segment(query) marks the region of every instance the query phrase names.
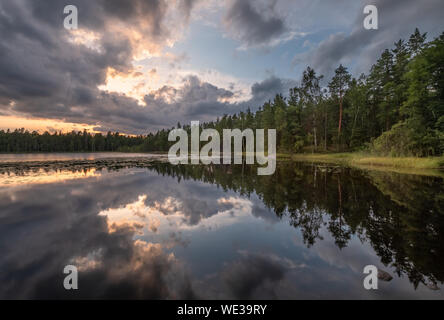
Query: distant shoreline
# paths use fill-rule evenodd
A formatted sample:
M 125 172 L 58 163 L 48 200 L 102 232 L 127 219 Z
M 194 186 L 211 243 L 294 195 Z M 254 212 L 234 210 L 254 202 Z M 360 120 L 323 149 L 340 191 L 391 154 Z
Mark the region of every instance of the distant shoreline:
M 277 160 L 286 160 L 321 163 L 326 164 L 332 164 L 355 167 L 381 170 L 400 171 L 407 173 L 419 173 L 430 170 L 444 170 L 444 156 L 436 157 L 387 157 L 361 153 L 330 153 L 326 154 L 318 153 L 309 154 L 305 153 L 294 154 L 288 153 L 277 153 Z M 0 152 L 0 155 L 43 155 L 70 154 L 118 154 L 161 155 L 167 155 L 168 153 L 164 151 L 140 152 L 112 151 L 96 151 L 94 152 L 22 152 L 18 153 L 12 152 Z
M 41 151 L 37 152 L 0 152 L 0 155 L 4 155 L 25 154 L 30 154 L 28 155 L 37 154 L 91 154 L 108 153 L 112 154 L 113 153 L 118 153 L 139 154 L 168 154 L 168 152 L 164 151 L 151 151 L 147 152 L 135 151 L 57 151 L 51 152 L 53 151 L 44 152 Z

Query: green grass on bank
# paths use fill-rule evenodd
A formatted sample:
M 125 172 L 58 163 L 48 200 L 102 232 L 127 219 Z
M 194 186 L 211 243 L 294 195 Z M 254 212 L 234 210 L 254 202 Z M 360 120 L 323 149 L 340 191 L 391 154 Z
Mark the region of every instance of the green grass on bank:
M 333 153 L 331 154 L 298 154 L 290 155 L 279 154 L 277 158 L 291 158 L 292 160 L 303 161 L 312 161 L 317 162 L 338 164 L 352 166 L 383 167 L 399 169 L 407 168 L 410 169 L 444 169 L 444 156 L 438 157 L 426 157 L 422 158 L 416 157 L 384 157 L 369 155 L 358 153 Z

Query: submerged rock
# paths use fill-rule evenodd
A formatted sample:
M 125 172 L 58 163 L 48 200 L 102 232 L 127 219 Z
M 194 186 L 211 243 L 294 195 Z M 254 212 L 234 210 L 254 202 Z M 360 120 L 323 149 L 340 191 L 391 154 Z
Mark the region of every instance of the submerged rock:
M 440 290 L 440 289 L 437 285 L 436 283 L 431 283 L 433 282 L 429 283 L 428 282 L 427 287 L 431 290 Z
M 388 282 L 392 280 L 393 278 L 389 273 L 382 270 L 379 270 L 378 268 L 378 279 L 383 280 L 381 281 L 386 281 Z

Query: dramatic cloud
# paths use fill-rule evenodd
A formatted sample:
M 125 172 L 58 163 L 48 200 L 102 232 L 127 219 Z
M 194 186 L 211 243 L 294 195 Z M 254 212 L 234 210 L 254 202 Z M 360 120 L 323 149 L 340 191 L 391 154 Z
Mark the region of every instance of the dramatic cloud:
M 243 0 L 233 0 L 224 18 L 224 23 L 233 36 L 247 46 L 251 46 L 267 44 L 287 31 L 283 18 L 278 16 L 274 10 L 275 0 L 264 6 L 266 7 L 260 9 L 255 7 L 255 3 L 259 3 L 257 1 Z
M 320 42 L 315 49 L 307 53 L 298 54 L 294 59 L 294 63 L 310 65 L 322 74 L 328 77 L 332 75 L 333 70 L 341 63 L 353 67 L 354 74 L 358 75 L 362 72 L 368 72 L 370 67 L 376 60 L 384 49 L 392 48 L 394 43 L 401 38 L 407 40 L 417 26 L 423 32 L 429 31 L 429 35 L 436 36 L 444 30 L 444 23 L 442 17 L 442 0 L 427 0 L 420 3 L 414 0 L 399 0 L 389 1 L 378 0 L 371 2 L 378 8 L 379 18 L 379 30 L 366 30 L 363 26 L 363 8 L 367 4 L 364 0 L 354 18 L 354 22 L 351 33 L 340 32 L 332 34 Z
M 157 50 L 156 45 L 168 38 L 169 32 L 165 31 L 162 20 L 164 10 L 163 5 L 154 1 L 133 1 L 120 10 L 117 2 L 104 3 L 73 1 L 79 8 L 81 26 L 85 26 L 84 34 L 76 34 L 62 28 L 63 8 L 58 1 L 49 1 L 39 6 L 33 1 L 1 2 L 0 36 L 5 40 L 0 45 L 1 54 L 0 63 L 0 94 L 3 114 L 28 116 L 55 119 L 114 127 L 114 130 L 126 130 L 130 133 L 149 126 L 152 122 L 148 114 L 138 106 L 136 102 L 122 96 L 104 93 L 97 89 L 98 85 L 104 83 L 108 66 L 122 72 L 132 70 L 131 62 L 135 54 L 143 51 L 138 45 L 143 42 L 149 44 L 145 49 L 153 53 Z M 136 33 L 124 28 L 119 33 L 112 29 L 113 23 L 119 24 L 124 22 L 141 26 L 138 30 L 145 37 L 139 40 Z M 86 45 L 89 34 L 98 34 L 97 50 Z M 110 14 L 113 18 L 105 20 Z
M 251 89 L 253 98 L 258 101 L 262 100 L 266 100 L 270 99 L 274 95 L 280 93 L 284 94 L 284 95 L 288 94 L 289 89 L 296 86 L 296 82 L 292 80 L 287 80 L 278 78 L 274 76 L 272 76 L 261 82 L 253 84 Z
M 166 119 L 176 118 L 187 123 L 193 120 L 209 121 L 224 114 L 231 114 L 241 110 L 245 110 L 249 107 L 254 110 L 261 106 L 263 102 L 273 98 L 277 93 L 288 93 L 289 88 L 296 85 L 294 81 L 271 77 L 262 82 L 253 84 L 251 90 L 251 98 L 247 101 L 239 102 L 230 102 L 230 100 L 236 97 L 235 92 L 225 89 L 219 88 L 209 83 L 200 81 L 196 76 L 190 76 L 185 78 L 182 87 L 176 88 L 169 86 L 165 86 L 145 96 L 145 102 L 153 117 L 160 123 L 173 125 L 176 123 L 166 122 Z
M 108 130 L 139 134 L 175 124 L 179 121 L 186 122 L 193 120 L 209 120 L 227 113 L 237 112 L 246 106 L 233 101 L 239 96 L 235 88 L 231 91 L 200 80 L 194 76 L 185 76 L 180 87 L 165 85 L 156 90 L 147 93 L 142 100 L 146 106 L 140 105 L 139 101 L 131 96 L 101 88 L 109 79 L 109 70 L 124 77 L 131 75 L 138 77 L 143 75 L 134 68 L 133 61 L 159 54 L 163 47 L 175 41 L 182 26 L 186 24 L 195 1 L 185 1 L 173 9 L 168 1 L 101 1 L 97 2 L 72 1 L 79 9 L 79 30 L 69 31 L 62 28 L 63 6 L 59 1 L 50 1 L 38 4 L 34 1 L 22 0 L 0 4 L 0 35 L 3 40 L 0 45 L 1 54 L 0 59 L 0 114 L 7 115 L 63 120 L 67 122 L 95 125 L 96 130 L 104 131 Z M 252 108 L 282 90 L 282 85 L 275 88 L 253 89 Z M 179 14 L 185 18 L 174 22 L 176 29 L 170 27 L 169 18 Z M 151 68 L 147 74 L 152 78 L 157 76 L 157 69 Z M 282 81 L 273 77 L 274 82 Z M 142 81 L 138 86 L 144 86 Z
M 416 26 L 433 37 L 444 28 L 441 15 L 442 0 L 429 0 L 419 3 L 413 0 L 375 1 L 379 11 L 379 30 L 366 31 L 362 26 L 364 1 L 345 0 L 323 3 L 304 0 L 299 1 L 281 0 L 270 1 L 232 0 L 226 2 L 190 0 L 100 0 L 96 1 L 78 0 L 70 1 L 79 9 L 79 29 L 70 31 L 63 28 L 64 3 L 56 0 L 40 1 L 18 0 L 0 2 L 0 118 L 0 124 L 16 118 L 16 125 L 39 119 L 45 129 L 56 128 L 55 122 L 66 123 L 66 128 L 80 127 L 102 131 L 118 131 L 130 134 L 141 134 L 193 120 L 208 121 L 220 116 L 249 108 L 255 110 L 278 93 L 286 94 L 295 82 L 287 79 L 300 77 L 291 68 L 291 56 L 296 56 L 293 61 L 299 71 L 309 65 L 327 78 L 339 63 L 345 63 L 355 74 L 366 72 L 384 48 L 388 48 L 401 37 L 407 38 Z M 213 50 L 227 50 L 209 60 L 207 51 L 199 51 L 205 44 Z M 267 69 L 278 70 L 265 80 L 263 75 Z M 308 46 L 299 45 L 299 36 L 308 37 L 304 41 Z M 204 69 L 214 71 L 211 76 L 202 74 Z M 192 31 L 191 44 L 183 46 Z M 196 19 L 206 27 L 193 25 Z M 244 69 L 242 60 L 251 63 Z M 206 36 L 209 29 L 214 37 Z M 225 49 L 226 44 L 232 45 L 231 49 Z

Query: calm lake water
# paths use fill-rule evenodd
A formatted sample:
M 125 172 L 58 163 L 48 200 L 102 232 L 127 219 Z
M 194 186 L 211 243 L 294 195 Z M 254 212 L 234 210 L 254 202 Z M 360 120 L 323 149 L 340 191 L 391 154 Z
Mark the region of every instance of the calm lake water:
M 0 155 L 0 298 L 129 298 L 278 299 L 383 299 L 402 298 L 413 299 L 444 299 L 444 204 L 443 173 L 432 176 L 409 175 L 286 161 L 278 162 L 275 174 L 271 176 L 258 176 L 254 166 L 230 165 L 210 166 L 170 165 L 160 156 L 109 154 L 103 155 L 65 154 L 61 155 Z M 363 267 L 374 265 L 394 278 L 390 281 L 379 280 L 379 290 L 365 290 L 363 286 Z M 63 287 L 63 268 L 70 264 L 77 266 L 79 273 L 79 289 L 67 291 Z

